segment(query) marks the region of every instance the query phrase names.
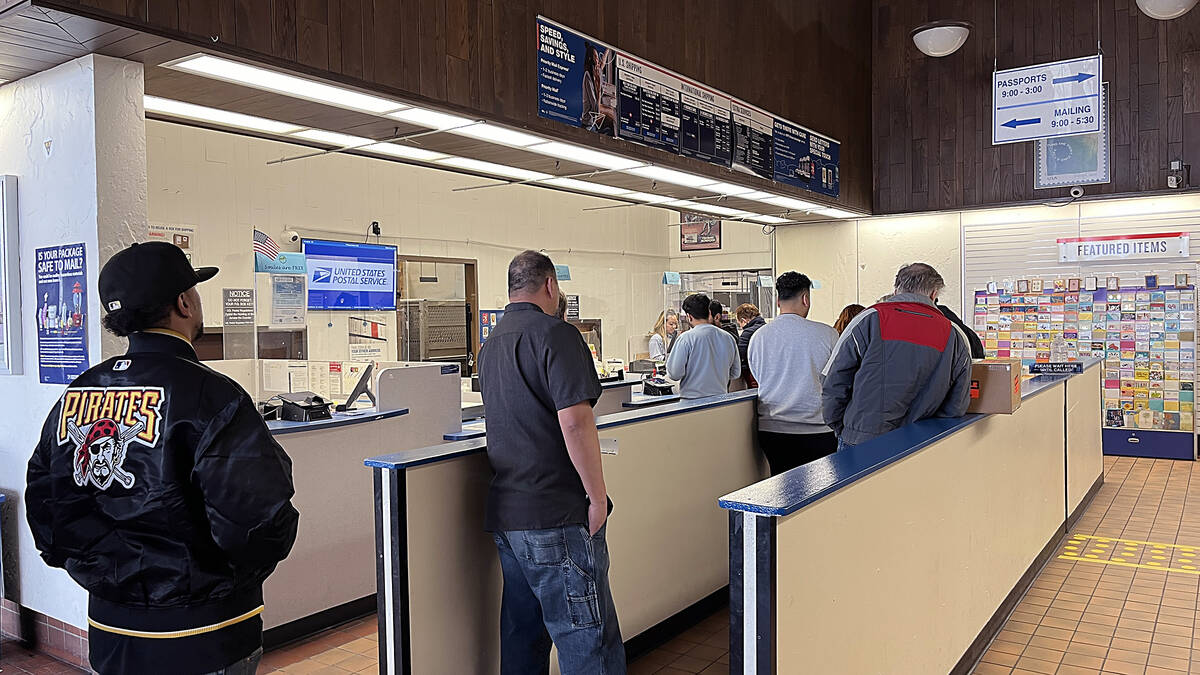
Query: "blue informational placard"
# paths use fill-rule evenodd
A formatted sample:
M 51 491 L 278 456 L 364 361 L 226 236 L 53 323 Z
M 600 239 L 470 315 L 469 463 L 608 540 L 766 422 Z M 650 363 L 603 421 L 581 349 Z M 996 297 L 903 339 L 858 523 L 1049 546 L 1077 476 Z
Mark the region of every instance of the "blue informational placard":
M 86 252 L 85 245 L 80 243 L 36 249 L 37 326 L 38 344 L 39 379 L 41 383 L 68 384 L 89 368 L 87 329 L 88 318 Z
M 840 150 L 840 143 L 827 138 L 777 118 L 774 124 L 774 164 L 776 181 L 834 197 L 838 196 L 840 185 L 838 165 Z
M 479 314 L 479 339 L 481 347 L 484 344 L 504 314 L 504 310 L 482 310 Z
M 537 46 L 538 110 L 541 117 L 757 175 L 833 197 L 839 196 L 839 165 L 840 143 L 745 103 L 722 92 L 539 16 L 537 20 Z M 780 138 L 780 124 L 790 135 Z
M 305 258 L 308 289 L 307 294 L 307 309 L 312 310 L 364 310 L 383 311 L 396 309 L 395 271 L 396 267 L 396 248 L 392 246 L 317 240 L 304 240 L 303 247 Z
M 538 102 L 539 116 L 608 135 L 614 135 L 616 119 L 616 83 L 614 73 L 615 51 L 603 44 L 538 18 Z

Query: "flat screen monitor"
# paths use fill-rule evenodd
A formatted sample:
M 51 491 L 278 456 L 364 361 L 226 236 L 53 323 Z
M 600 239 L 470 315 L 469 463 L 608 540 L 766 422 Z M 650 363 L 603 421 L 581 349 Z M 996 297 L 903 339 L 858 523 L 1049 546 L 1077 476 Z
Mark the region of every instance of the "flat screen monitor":
M 396 309 L 396 247 L 384 245 L 305 239 L 303 245 L 307 270 L 307 309 L 312 310 L 359 310 L 380 311 Z

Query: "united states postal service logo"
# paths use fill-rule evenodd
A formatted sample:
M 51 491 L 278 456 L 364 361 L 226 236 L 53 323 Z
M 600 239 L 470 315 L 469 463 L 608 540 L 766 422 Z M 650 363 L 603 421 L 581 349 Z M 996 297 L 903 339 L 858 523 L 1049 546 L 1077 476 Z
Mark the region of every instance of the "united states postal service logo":
M 135 484 L 137 477 L 123 467 L 132 443 L 153 448 L 159 440 L 161 423 L 161 407 L 164 400 L 164 390 L 160 387 L 87 387 L 69 389 L 63 396 L 57 433 L 58 444 L 71 447 L 73 455 L 73 479 L 78 486 L 86 487 L 89 483 L 100 490 L 107 490 L 115 482 L 127 489 Z
M 317 283 L 326 283 L 331 281 L 332 275 L 332 270 L 328 268 L 315 268 L 313 273 L 312 282 Z

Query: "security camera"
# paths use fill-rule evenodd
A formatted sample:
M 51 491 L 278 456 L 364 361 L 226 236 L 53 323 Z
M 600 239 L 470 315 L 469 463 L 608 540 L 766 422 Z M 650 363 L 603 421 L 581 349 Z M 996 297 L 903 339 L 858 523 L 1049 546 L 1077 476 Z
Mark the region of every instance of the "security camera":
M 1072 199 L 1076 199 L 1080 198 L 1084 195 L 1084 191 L 1082 187 L 1078 186 L 1075 186 L 1070 189 L 1069 193 Z
M 283 238 L 290 242 L 299 242 L 300 238 L 299 233 L 294 230 L 285 230 L 283 233 Z

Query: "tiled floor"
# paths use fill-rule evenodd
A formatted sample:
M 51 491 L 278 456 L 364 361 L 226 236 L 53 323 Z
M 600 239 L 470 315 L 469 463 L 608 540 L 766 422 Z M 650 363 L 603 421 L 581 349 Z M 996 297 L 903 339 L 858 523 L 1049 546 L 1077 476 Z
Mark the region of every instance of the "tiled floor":
M 335 675 L 350 672 L 375 672 L 377 667 L 377 638 L 375 617 L 371 617 L 319 635 L 308 641 L 267 653 L 259 669 L 260 673 Z M 658 649 L 634 661 L 629 668 L 629 675 L 673 675 L 685 673 L 728 673 L 728 610 L 722 610 Z
M 259 673 L 339 675 L 346 673 L 374 673 L 378 671 L 377 621 L 375 616 L 369 616 L 320 634 L 306 641 L 266 653 L 258 669 Z
M 0 647 L 0 673 L 7 675 L 29 674 L 44 675 L 73 675 L 86 672 L 78 668 L 62 663 L 42 654 L 34 653 L 23 648 L 15 640 L 5 640 Z
M 1043 673 L 1057 675 L 1159 675 L 1200 674 L 1200 625 L 1196 620 L 1200 596 L 1200 494 L 1200 462 L 1105 457 L 1105 483 L 1068 538 L 1056 551 L 973 672 L 979 675 Z

